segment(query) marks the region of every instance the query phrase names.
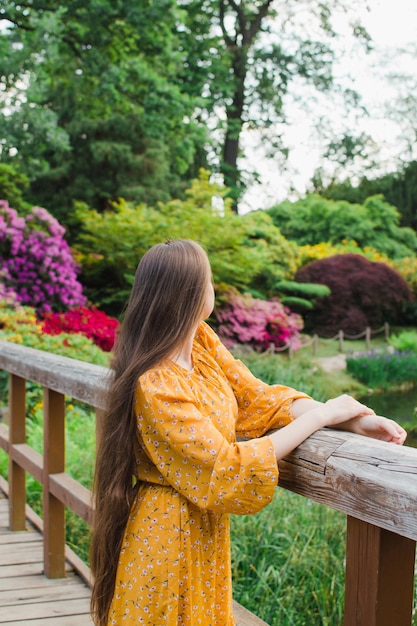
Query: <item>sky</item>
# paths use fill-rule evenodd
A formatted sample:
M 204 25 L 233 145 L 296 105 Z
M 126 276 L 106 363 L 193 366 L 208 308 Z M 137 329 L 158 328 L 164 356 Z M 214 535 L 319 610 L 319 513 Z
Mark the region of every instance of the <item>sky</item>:
M 372 113 L 371 117 L 361 119 L 353 118 L 350 122 L 355 129 L 362 129 L 374 137 L 377 158 L 384 164 L 385 170 L 395 169 L 396 160 L 402 148 L 399 138 L 401 128 L 386 116 L 385 102 L 395 102 L 396 93 L 383 76 L 391 72 L 409 72 L 417 83 L 417 0 L 364 0 L 364 10 L 359 17 L 371 36 L 374 49 L 371 54 L 358 56 L 349 50 L 349 37 L 339 43 L 346 46 L 346 53 L 334 70 L 345 84 L 349 84 L 361 94 L 364 103 Z M 260 183 L 249 187 L 239 207 L 240 213 L 270 206 L 287 198 L 294 199 L 307 192 L 309 183 L 317 166 L 332 167 L 321 159 L 322 145 L 314 126 L 302 111 L 295 109 L 285 130 L 286 141 L 291 149 L 285 172 L 278 161 L 265 159 L 256 132 L 244 134 L 243 143 L 248 155 L 247 161 L 243 159 L 241 165 L 256 163 L 260 174 Z M 345 113 L 343 107 L 338 108 L 329 98 L 322 98 L 318 104 L 324 116 L 328 116 L 329 124 L 336 128 Z M 407 49 L 414 44 L 415 56 L 408 54 L 398 54 L 398 49 Z M 417 152 L 412 157 L 417 158 Z

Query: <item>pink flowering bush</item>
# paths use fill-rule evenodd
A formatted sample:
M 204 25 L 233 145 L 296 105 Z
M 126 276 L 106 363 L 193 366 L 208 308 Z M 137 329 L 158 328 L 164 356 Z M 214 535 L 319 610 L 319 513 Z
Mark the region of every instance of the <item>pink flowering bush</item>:
M 231 292 L 226 298 L 225 304 L 216 310 L 215 314 L 219 323 L 218 332 L 226 346 L 230 347 L 237 343 L 248 345 L 256 350 L 266 350 L 272 345 L 276 348 L 280 348 L 291 343 L 292 348 L 296 349 L 300 347 L 299 331 L 303 329 L 303 322 L 301 316 L 292 312 L 278 300 L 266 301 L 254 298 L 249 294 L 242 295 L 236 292 Z
M 114 318 L 110 317 L 105 313 L 95 308 L 77 307 L 66 312 L 56 313 L 45 313 L 43 317 L 42 331 L 47 334 L 52 335 L 57 335 L 64 332 L 81 334 L 90 339 L 99 347 L 104 351 L 111 352 L 115 339 L 115 335 L 119 326 L 119 322 Z
M 13 289 L 19 301 L 24 305 L 33 307 L 39 312 L 54 310 L 64 310 L 71 307 L 85 304 L 86 299 L 82 293 L 82 287 L 77 278 L 77 268 L 68 245 L 64 238 L 65 230 L 44 208 L 33 207 L 31 213 L 22 218 L 6 201 L 0 199 L 0 270 L 3 274 L 3 281 L 6 287 Z

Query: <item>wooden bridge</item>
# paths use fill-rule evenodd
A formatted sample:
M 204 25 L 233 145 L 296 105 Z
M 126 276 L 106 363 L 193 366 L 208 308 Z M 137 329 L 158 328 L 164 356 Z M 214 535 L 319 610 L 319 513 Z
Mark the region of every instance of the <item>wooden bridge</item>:
M 7 515 L 5 500 L 0 501 L 0 624 L 36 626 L 50 623 L 59 626 L 88 626 L 92 624 L 88 611 L 90 573 L 87 567 L 65 544 L 65 507 L 69 508 L 85 521 L 90 523 L 92 512 L 89 492 L 65 472 L 65 396 L 80 400 L 96 408 L 97 436 L 100 437 L 100 413 L 105 403 L 107 372 L 105 368 L 0 341 L 0 369 L 9 372 L 9 427 L 0 424 L 0 447 L 9 454 L 9 482 L 1 481 L 0 488 L 9 495 Z M 364 438 L 353 434 L 325 429 L 316 433 L 280 463 L 280 486 L 344 512 L 347 516 L 346 570 L 344 626 L 412 626 L 414 586 L 415 544 L 417 537 L 417 450 Z M 26 444 L 25 423 L 26 419 L 25 380 L 37 382 L 44 387 L 44 452 L 41 456 Z M 29 511 L 26 504 L 25 481 L 26 471 L 43 485 L 43 521 Z M 264 622 L 236 604 L 238 626 L 261 626 Z M 28 513 L 34 524 L 43 529 L 43 535 L 36 535 L 32 525 L 26 531 Z M 40 612 L 48 608 L 56 612 L 49 616 Z
M 65 578 L 53 579 L 47 578 L 43 572 L 43 537 L 32 523 L 26 522 L 27 530 L 13 532 L 9 530 L 8 502 L 3 496 L 5 492 L 0 492 L 0 624 L 14 626 L 92 626 L 89 610 L 90 589 L 67 563 Z

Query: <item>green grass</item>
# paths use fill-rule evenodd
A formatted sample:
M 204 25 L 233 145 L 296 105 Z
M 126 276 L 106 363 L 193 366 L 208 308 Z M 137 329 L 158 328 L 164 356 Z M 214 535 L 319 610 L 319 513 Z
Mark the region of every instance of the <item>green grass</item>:
M 234 597 L 241 604 L 273 626 L 335 626 L 341 624 L 343 615 L 345 540 L 346 517 L 340 513 L 310 500 L 278 488 L 273 503 L 255 515 L 231 518 L 232 540 L 232 556 Z

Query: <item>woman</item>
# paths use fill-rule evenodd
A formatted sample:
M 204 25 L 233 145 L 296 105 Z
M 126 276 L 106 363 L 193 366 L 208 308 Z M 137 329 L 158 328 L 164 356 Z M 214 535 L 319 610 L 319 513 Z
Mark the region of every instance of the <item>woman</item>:
M 229 525 L 229 514 L 253 514 L 271 502 L 278 479 L 278 462 L 315 431 L 329 425 L 400 444 L 404 443 L 406 432 L 393 421 L 375 415 L 373 411 L 347 395 L 321 403 L 293 389 L 278 385 L 269 386 L 255 378 L 241 362 L 235 360 L 204 321 L 214 308 L 214 294 L 208 257 L 199 245 L 186 239 L 159 244 L 150 249 L 140 262 L 113 356 L 113 376 L 97 454 L 94 490 L 96 507 L 90 563 L 95 580 L 92 598 L 92 613 L 98 626 L 127 624 L 233 626 Z M 237 435 L 248 439 L 237 444 Z M 266 437 L 267 430 L 280 429 Z

